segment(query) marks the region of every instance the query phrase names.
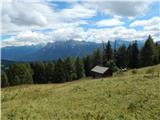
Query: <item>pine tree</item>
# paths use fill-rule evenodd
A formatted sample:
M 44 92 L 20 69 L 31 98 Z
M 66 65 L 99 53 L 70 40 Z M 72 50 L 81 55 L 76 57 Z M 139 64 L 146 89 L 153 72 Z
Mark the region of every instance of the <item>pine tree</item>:
M 104 53 L 103 58 L 103 64 L 105 65 L 107 62 L 108 61 L 113 59 L 113 53 L 112 48 L 110 42 L 109 40 L 105 48 L 104 49 L 103 55 Z
M 128 67 L 132 67 L 132 62 L 131 64 L 132 58 L 132 48 L 131 44 L 130 44 L 127 49 L 127 65 Z
M 15 64 L 14 64 L 10 67 L 9 72 L 9 81 L 11 85 L 26 84 L 27 83 L 28 84 L 33 83 L 32 75 L 30 69 L 31 71 L 31 69 L 27 67 L 30 67 L 25 64 L 21 63 L 17 63 Z
M 92 61 L 92 57 L 89 55 L 83 59 L 84 64 L 85 74 L 86 76 L 90 76 L 90 71 L 93 66 Z
M 84 68 L 84 66 L 82 60 L 78 57 L 77 56 L 75 63 L 75 68 L 77 76 L 77 79 L 79 79 L 83 77 L 84 77 L 84 71 L 85 73 Z
M 45 64 L 42 62 L 37 62 L 32 64 L 32 68 L 34 72 L 33 77 L 34 83 L 47 83 L 47 79 L 45 77 Z
M 116 58 L 116 63 L 119 68 L 123 68 L 126 67 L 127 61 L 127 50 L 125 45 L 123 45 L 119 47 L 116 53 L 117 57 Z
M 92 62 L 93 66 L 100 65 L 102 64 L 102 57 L 101 50 L 99 49 L 97 49 L 93 52 L 92 57 Z
M 53 62 L 48 62 L 47 64 L 46 62 L 45 74 L 45 78 L 47 81 L 47 82 L 51 83 L 49 82 L 54 82 L 54 67 L 55 67 Z
M 5 71 L 1 70 L 1 87 L 5 87 L 9 85 L 9 83 L 7 75 Z
M 149 36 L 144 45 L 141 51 L 141 56 L 140 54 L 141 58 L 141 65 L 144 66 L 149 66 L 154 64 L 155 54 L 155 46 L 152 38 L 149 34 Z
M 138 68 L 139 66 L 139 61 L 140 63 L 139 58 L 139 51 L 137 41 L 135 41 L 132 45 L 132 59 L 131 60 L 132 68 Z
M 136 41 L 134 43 L 129 45 L 127 49 L 127 57 L 126 55 L 127 59 L 126 57 L 127 65 L 128 67 L 133 68 L 138 68 L 139 66 L 140 61 L 139 56 L 140 53 L 139 52 L 138 45 Z
M 156 43 L 155 46 L 155 51 L 154 64 L 156 64 L 160 63 L 160 45 Z
M 59 60 L 55 63 L 55 77 L 54 82 L 57 83 L 61 83 L 66 82 L 65 70 L 64 63 L 61 59 L 57 59 Z
M 160 45 L 158 44 L 157 45 L 158 58 L 158 63 L 160 63 Z
M 72 61 L 71 57 L 67 57 L 64 64 L 65 64 L 65 75 L 66 81 L 73 81 L 71 80 L 75 79 L 74 74 L 75 74 L 75 70 L 73 60 Z

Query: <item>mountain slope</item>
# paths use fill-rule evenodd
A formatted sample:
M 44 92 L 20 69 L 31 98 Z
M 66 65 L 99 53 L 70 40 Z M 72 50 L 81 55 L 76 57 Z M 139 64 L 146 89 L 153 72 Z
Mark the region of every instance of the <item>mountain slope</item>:
M 37 51 L 43 47 L 42 45 L 33 45 L 29 46 L 13 46 L 5 47 L 1 48 L 1 57 L 2 59 L 11 60 L 19 61 L 20 59 L 21 58 L 27 55 Z
M 122 74 L 116 75 L 113 77 L 101 79 L 97 79 L 85 78 L 82 80 L 60 84 L 31 85 L 26 85 L 11 87 L 6 88 L 2 89 L 2 98 L 1 96 L 2 104 L 2 120 L 14 119 L 18 119 L 40 120 L 58 120 L 56 119 L 65 120 L 107 120 L 105 119 L 114 120 L 135 120 L 133 119 L 142 120 L 158 120 L 160 116 L 160 100 L 160 88 L 159 90 L 160 81 L 159 77 L 153 77 L 147 74 L 147 71 L 155 69 L 155 71 L 160 70 L 160 65 L 156 65 L 158 66 L 149 67 L 142 69 L 137 69 L 136 73 L 131 70 Z
M 92 42 L 88 42 L 80 41 L 82 42 L 78 41 L 71 40 L 67 41 L 58 41 L 53 43 L 49 43 L 44 47 L 36 52 L 33 53 L 27 56 L 26 56 L 20 60 L 33 61 L 42 60 L 46 61 L 44 60 L 54 60 L 52 59 L 57 60 L 59 58 L 64 58 L 68 56 L 72 56 L 73 57 L 78 56 L 82 57 L 88 54 L 91 54 L 92 53 L 94 49 L 99 48 L 103 45 L 96 43 Z
M 64 58 L 68 56 L 72 56 L 73 57 L 78 56 L 82 57 L 92 53 L 96 48 L 102 48 L 102 44 L 100 43 L 91 42 L 81 41 L 70 40 L 68 41 L 58 41 L 51 43 L 49 43 L 45 46 L 28 46 L 12 47 L 8 47 L 2 48 L 2 59 L 14 60 L 19 61 L 37 61 L 41 60 L 45 61 L 50 60 L 56 60 L 59 58 Z M 112 48 L 117 48 L 123 44 L 124 44 L 127 46 L 133 42 L 131 41 L 126 41 L 119 39 L 118 40 L 112 41 L 111 42 Z M 137 41 L 139 47 L 142 47 L 144 43 L 144 41 Z

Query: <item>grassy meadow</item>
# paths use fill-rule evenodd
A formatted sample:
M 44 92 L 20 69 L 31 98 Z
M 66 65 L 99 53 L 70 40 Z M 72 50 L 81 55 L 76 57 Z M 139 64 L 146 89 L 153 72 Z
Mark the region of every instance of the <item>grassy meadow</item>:
M 160 120 L 160 65 L 156 65 L 158 66 L 146 67 L 146 68 L 130 70 L 126 72 L 122 73 L 115 73 L 113 77 L 96 79 L 89 78 L 85 78 L 77 81 L 60 84 L 52 84 L 30 85 L 23 85 L 5 88 L 1 89 L 2 94 L 1 95 L 1 113 L 1 119 L 4 120 Z

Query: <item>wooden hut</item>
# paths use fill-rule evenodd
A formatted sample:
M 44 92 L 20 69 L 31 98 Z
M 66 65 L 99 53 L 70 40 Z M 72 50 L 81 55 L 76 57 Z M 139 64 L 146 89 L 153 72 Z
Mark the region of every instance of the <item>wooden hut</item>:
M 113 73 L 112 70 L 111 71 L 108 67 L 96 66 L 95 67 L 91 69 L 91 74 L 93 78 L 101 77 L 105 77 L 112 76 Z

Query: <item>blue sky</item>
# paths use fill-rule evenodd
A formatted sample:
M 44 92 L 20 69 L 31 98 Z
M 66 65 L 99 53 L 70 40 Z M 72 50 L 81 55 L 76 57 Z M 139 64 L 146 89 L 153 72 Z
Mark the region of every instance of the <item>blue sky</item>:
M 49 42 L 64 40 L 70 40 L 70 39 L 82 41 L 83 40 L 87 41 L 100 42 L 110 40 L 120 39 L 129 40 L 145 40 L 150 33 L 156 42 L 157 41 L 160 40 L 160 2 L 158 1 L 137 0 L 133 1 L 123 0 L 124 1 L 112 0 L 78 0 L 62 0 L 58 1 L 54 0 L 2 0 L 2 14 L 1 43 L 1 47 L 8 46 L 16 46 L 38 44 L 45 44 Z

